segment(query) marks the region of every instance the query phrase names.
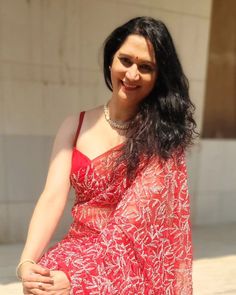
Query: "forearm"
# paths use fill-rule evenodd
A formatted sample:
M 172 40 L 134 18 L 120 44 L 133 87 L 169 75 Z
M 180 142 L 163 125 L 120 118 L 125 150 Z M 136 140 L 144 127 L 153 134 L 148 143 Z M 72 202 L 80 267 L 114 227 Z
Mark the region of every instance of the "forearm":
M 21 256 L 21 261 L 27 259 L 31 259 L 37 262 L 44 250 L 48 244 L 56 228 L 65 207 L 66 200 L 60 200 L 60 198 L 50 198 L 42 194 L 36 206 L 32 217 L 30 223 L 27 238 L 24 249 Z

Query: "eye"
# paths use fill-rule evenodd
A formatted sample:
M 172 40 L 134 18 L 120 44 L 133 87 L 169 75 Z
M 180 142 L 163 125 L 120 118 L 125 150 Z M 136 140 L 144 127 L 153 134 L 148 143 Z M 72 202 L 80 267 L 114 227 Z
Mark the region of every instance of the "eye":
M 154 69 L 151 65 L 147 64 L 140 64 L 138 67 L 140 72 L 143 73 L 150 73 L 154 71 Z
M 132 61 L 127 57 L 119 57 L 119 59 L 122 65 L 124 65 L 126 67 L 130 67 L 132 65 Z

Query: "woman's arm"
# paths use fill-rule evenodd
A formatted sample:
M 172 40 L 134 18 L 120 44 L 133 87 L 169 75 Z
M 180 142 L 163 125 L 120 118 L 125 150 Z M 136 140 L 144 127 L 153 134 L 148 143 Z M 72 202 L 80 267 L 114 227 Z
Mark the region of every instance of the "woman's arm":
M 30 223 L 26 243 L 20 259 L 22 261 L 29 259 L 33 260 L 37 262 L 51 238 L 61 217 L 66 204 L 67 199 L 70 187 L 70 181 L 69 177 L 71 166 L 71 158 L 73 142 L 77 125 L 77 117 L 71 116 L 66 119 L 61 126 L 56 136 L 54 143 L 49 166 L 48 174 L 45 187 L 37 203 Z

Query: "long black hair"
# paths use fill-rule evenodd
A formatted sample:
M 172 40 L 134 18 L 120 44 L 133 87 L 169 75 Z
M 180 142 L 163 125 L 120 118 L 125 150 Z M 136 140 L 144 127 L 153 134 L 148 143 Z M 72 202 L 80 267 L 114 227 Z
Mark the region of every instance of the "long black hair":
M 123 152 L 120 161 L 125 160 L 127 164 L 127 170 L 129 175 L 135 172 L 140 160 L 140 156 L 144 154 L 148 156 L 157 155 L 163 160 L 170 158 L 174 151 L 179 150 L 184 151 L 192 142 L 197 133 L 195 130 L 196 124 L 193 118 L 194 106 L 189 97 L 189 91 L 188 80 L 184 74 L 170 34 L 164 23 L 149 17 L 137 17 L 120 26 L 113 31 L 104 42 L 104 59 L 103 69 L 106 86 L 112 91 L 112 87 L 111 76 L 109 66 L 111 66 L 114 56 L 129 35 L 134 34 L 142 36 L 152 44 L 155 56 L 157 67 L 157 78 L 153 89 L 149 95 L 140 103 L 140 109 L 132 124 L 127 132 L 127 139 L 126 143 L 122 148 Z

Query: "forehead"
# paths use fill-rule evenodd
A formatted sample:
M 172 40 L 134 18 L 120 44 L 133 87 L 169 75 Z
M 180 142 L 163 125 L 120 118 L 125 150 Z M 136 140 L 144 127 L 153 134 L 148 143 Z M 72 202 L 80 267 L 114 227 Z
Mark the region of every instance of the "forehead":
M 141 60 L 146 60 L 151 62 L 155 62 L 155 53 L 152 45 L 150 41 L 146 39 L 142 36 L 132 34 L 134 35 L 129 35 L 124 42 L 117 52 L 119 54 L 126 54 L 130 56 L 132 56 Z

